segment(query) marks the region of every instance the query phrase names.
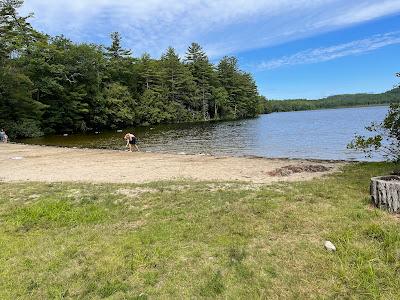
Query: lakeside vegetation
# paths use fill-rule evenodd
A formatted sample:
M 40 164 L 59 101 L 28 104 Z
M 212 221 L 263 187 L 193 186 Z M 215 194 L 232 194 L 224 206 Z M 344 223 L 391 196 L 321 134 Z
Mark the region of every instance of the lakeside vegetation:
M 251 75 L 239 69 L 237 59 L 233 57 L 223 57 L 217 65 L 212 64 L 199 44 L 191 43 L 183 60 L 172 47 L 168 48 L 158 60 L 146 54 L 135 58 L 130 50 L 121 47 L 121 36 L 116 32 L 111 34 L 111 46 L 106 46 L 84 43 L 77 44 L 62 36 L 53 37 L 36 31 L 29 23 L 30 16 L 19 16 L 18 9 L 23 4 L 22 0 L 0 0 L 0 123 L 11 137 L 30 137 L 53 133 L 86 131 L 107 128 L 123 128 L 139 124 L 144 125 L 163 123 L 170 123 L 254 117 L 263 111 L 255 82 Z
M 264 113 L 282 112 L 311 110 L 337 108 L 377 105 L 388 105 L 392 103 L 400 103 L 400 88 L 395 88 L 384 93 L 376 94 L 347 94 L 331 96 L 326 98 L 315 100 L 300 99 L 286 100 L 269 100 L 264 102 Z
M 0 299 L 58 299 L 65 298 L 94 299 L 108 297 L 116 299 L 187 298 L 284 298 L 298 299 L 343 298 L 398 299 L 400 281 L 399 270 L 400 224 L 397 218 L 371 206 L 368 188 L 370 177 L 389 173 L 395 165 L 386 163 L 365 163 L 347 165 L 343 172 L 308 182 L 256 185 L 243 183 L 199 182 L 161 182 L 142 185 L 126 184 L 34 183 L 1 183 L 0 216 L 2 223 L 0 230 L 0 278 Z M 327 252 L 322 245 L 326 239 L 336 244 L 337 252 Z

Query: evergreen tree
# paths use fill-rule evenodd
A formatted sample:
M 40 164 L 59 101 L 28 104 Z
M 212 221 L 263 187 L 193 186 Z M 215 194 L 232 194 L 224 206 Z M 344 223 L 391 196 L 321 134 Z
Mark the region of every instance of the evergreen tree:
M 113 59 L 118 59 L 125 58 L 132 55 L 130 54 L 132 54 L 130 50 L 123 49 L 121 45 L 121 37 L 120 33 L 116 32 L 114 32 L 110 34 L 110 35 L 112 42 L 111 46 L 110 47 L 106 47 L 106 52 L 105 54 L 108 58 Z
M 32 16 L 30 15 L 23 17 L 18 14 L 18 10 L 24 1 L 16 0 L 4 0 L 0 2 L 0 123 L 8 130 L 10 137 L 25 136 L 33 136 L 41 134 L 40 125 L 40 120 L 45 106 L 32 98 L 33 86 L 31 81 L 18 66 L 17 61 L 20 55 L 23 54 L 31 42 L 38 36 L 27 21 Z
M 233 112 L 233 116 L 237 118 L 238 91 L 239 93 L 238 86 L 238 72 L 237 59 L 233 57 L 223 57 L 219 63 L 217 68 L 218 72 L 218 78 L 220 83 L 223 88 L 227 91 L 229 100 L 229 105 Z
M 192 78 L 189 73 L 185 68 L 180 59 L 173 48 L 169 47 L 166 52 L 161 58 L 162 70 L 163 85 L 166 98 L 169 101 L 178 103 L 184 106 L 188 104 L 191 91 L 193 87 L 193 82 Z
M 218 119 L 222 116 L 231 114 L 230 108 L 228 104 L 229 98 L 229 96 L 226 90 L 222 87 L 217 87 L 219 88 L 213 88 L 212 96 L 214 96 L 212 98 L 214 102 L 214 119 Z
M 135 120 L 135 108 L 136 104 L 129 92 L 128 88 L 118 83 L 114 83 L 105 87 L 103 95 L 104 99 L 104 103 L 105 109 L 104 113 L 106 117 L 109 127 L 114 128 L 120 128 L 126 126 L 130 126 L 134 124 Z
M 151 59 L 150 54 L 144 53 L 139 61 L 139 72 L 140 90 L 142 93 L 146 90 L 150 90 L 151 89 L 157 91 L 161 91 L 161 77 L 160 68 L 156 60 Z
M 218 76 L 220 84 L 228 92 L 230 110 L 233 111 L 233 117 L 238 118 L 251 117 L 255 116 L 259 113 L 260 107 L 258 103 L 258 91 L 255 82 L 250 74 L 242 72 L 238 67 L 237 59 L 234 57 L 224 57 L 220 62 L 218 66 Z
M 32 14 L 23 17 L 18 14 L 18 9 L 22 6 L 23 2 L 22 0 L 1 0 L 0 3 L 0 64 L 5 62 L 6 58 L 11 59 L 11 55 L 17 56 L 19 52 L 25 50 L 28 45 L 40 36 L 31 26 L 27 19 L 32 18 Z
M 195 98 L 201 103 L 201 108 L 204 120 L 208 120 L 210 118 L 209 109 L 209 103 L 212 93 L 212 86 L 211 84 L 213 73 L 212 65 L 210 64 L 207 56 L 200 45 L 196 43 L 192 43 L 189 47 L 187 51 L 185 61 L 189 68 L 196 84 Z

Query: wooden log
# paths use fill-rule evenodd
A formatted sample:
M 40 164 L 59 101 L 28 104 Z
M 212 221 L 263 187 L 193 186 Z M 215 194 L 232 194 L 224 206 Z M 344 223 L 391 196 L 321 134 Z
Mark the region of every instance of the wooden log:
M 400 213 L 400 176 L 390 175 L 391 176 L 372 177 L 370 187 L 371 198 L 376 207 L 386 210 L 392 213 Z

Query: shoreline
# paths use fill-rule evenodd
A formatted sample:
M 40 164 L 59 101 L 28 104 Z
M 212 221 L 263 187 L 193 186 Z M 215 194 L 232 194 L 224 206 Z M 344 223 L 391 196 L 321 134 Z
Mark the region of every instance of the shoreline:
M 339 109 L 354 108 L 362 108 L 377 107 L 388 106 L 392 103 L 387 103 L 389 104 L 381 104 L 365 105 L 345 106 L 334 107 L 326 108 L 319 108 L 313 109 L 299 110 L 279 111 L 274 111 L 274 112 L 259 114 L 261 115 L 265 114 L 266 115 L 278 113 L 298 112 L 311 111 L 331 110 Z M 273 100 L 276 101 L 292 101 L 290 100 Z M 309 101 L 319 101 L 317 100 L 306 100 Z
M 189 180 L 208 181 L 212 180 L 223 181 L 240 181 L 256 183 L 268 183 L 280 181 L 298 181 L 309 180 L 339 171 L 341 167 L 352 162 L 297 159 L 284 159 L 257 157 L 241 157 L 162 153 L 150 152 L 129 152 L 109 149 L 76 148 L 10 143 L 0 145 L 0 161 L 2 168 L 0 175 L 0 181 L 27 181 L 66 182 L 70 181 L 112 183 L 141 183 L 164 180 Z M 291 174 L 287 176 L 272 176 L 268 173 L 290 166 L 304 167 L 310 164 L 327 167 L 329 171 L 315 172 L 300 172 Z
M 138 151 L 141 153 L 149 153 L 162 155 L 193 156 L 205 156 L 217 158 L 227 157 L 232 158 L 262 159 L 267 160 L 297 161 L 301 161 L 327 163 L 346 163 L 344 164 L 354 163 L 382 162 L 383 161 L 356 160 L 334 159 L 312 158 L 286 157 L 270 157 L 250 154 L 246 155 L 230 155 L 220 154 L 222 155 L 215 154 L 211 154 L 199 152 L 199 153 L 176 152 L 172 152 L 163 151 L 165 152 L 149 151 Z M 110 148 L 83 147 L 71 146 L 55 145 L 37 144 L 33 144 L 18 142 L 10 142 L 7 144 L 11 144 L 28 146 L 51 147 L 65 149 L 72 149 L 110 151 L 114 152 L 123 153 L 127 152 L 126 150 L 122 150 Z
M 358 163 L 379 162 L 383 162 L 378 160 L 374 161 L 366 160 L 356 160 L 334 159 L 312 158 L 286 157 L 270 157 L 250 154 L 246 155 L 230 155 L 220 154 L 222 155 L 205 153 L 200 152 L 198 153 L 176 152 L 172 152 L 164 151 L 165 152 L 150 151 L 138 151 L 141 153 L 150 153 L 164 155 L 174 155 L 181 156 L 185 155 L 194 156 L 205 156 L 219 158 L 223 157 L 238 158 L 258 159 L 273 160 L 301 161 L 329 163 Z M 116 152 L 123 153 L 128 151 L 125 150 L 116 149 L 110 148 L 83 147 L 73 146 L 54 145 L 38 144 L 34 144 L 19 142 L 10 142 L 7 144 L 11 144 L 28 146 L 51 147 L 65 149 L 70 149 L 93 150 L 100 150 Z

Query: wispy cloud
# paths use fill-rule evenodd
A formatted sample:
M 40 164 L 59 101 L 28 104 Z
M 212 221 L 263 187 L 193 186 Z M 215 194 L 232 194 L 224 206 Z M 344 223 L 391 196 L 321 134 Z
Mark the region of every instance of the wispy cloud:
M 267 61 L 258 64 L 257 68 L 263 70 L 269 70 L 292 65 L 309 64 L 333 60 L 342 57 L 363 54 L 387 46 L 400 43 L 400 31 L 396 31 L 372 36 L 371 37 L 328 47 L 324 47 L 302 51 L 289 56 L 284 56 L 280 58 Z
M 154 55 L 159 55 L 167 46 L 173 45 L 181 54 L 190 42 L 195 41 L 200 42 L 213 57 L 274 45 L 328 31 L 400 12 L 400 0 L 288 0 L 184 0 L 68 0 L 25 0 L 23 12 L 34 11 L 37 18 L 32 22 L 41 30 L 51 34 L 64 34 L 76 41 L 85 41 L 107 43 L 110 31 L 120 31 L 125 39 L 125 45 L 133 50 L 137 55 L 147 51 Z

